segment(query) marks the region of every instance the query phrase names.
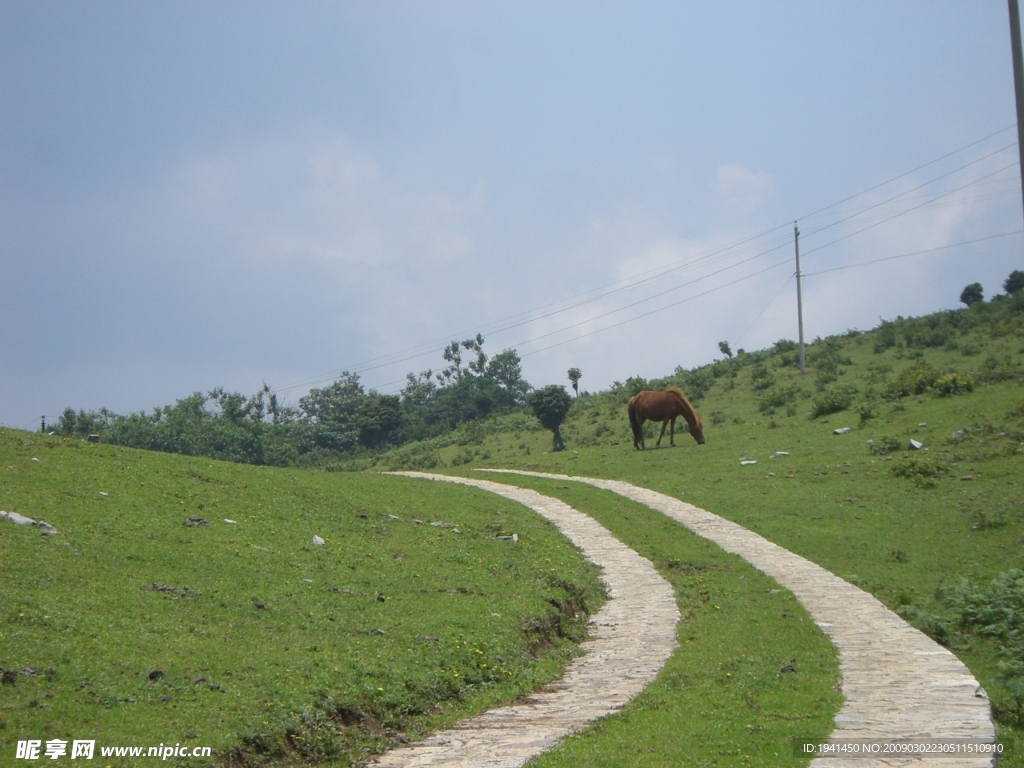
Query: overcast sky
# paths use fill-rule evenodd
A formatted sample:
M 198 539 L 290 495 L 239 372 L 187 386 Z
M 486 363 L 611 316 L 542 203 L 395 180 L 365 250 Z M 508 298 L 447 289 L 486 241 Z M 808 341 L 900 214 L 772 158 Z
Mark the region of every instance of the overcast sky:
M 569 366 L 582 369 L 581 388 L 595 391 L 632 375 L 659 376 L 719 358 L 718 341 L 752 350 L 797 335 L 792 222 L 799 218 L 803 272 L 877 262 L 806 277 L 802 286 L 807 339 L 956 306 L 963 286 L 978 280 L 991 298 L 1012 269 L 1024 269 L 1024 247 L 1008 18 L 1005 0 L 946 2 L 601 2 L 71 3 L 4 0 L 0 5 L 0 424 L 33 430 L 67 406 L 137 412 L 218 386 L 251 394 L 266 382 L 290 402 L 344 369 L 359 371 L 365 386 L 396 393 L 407 372 L 441 368 L 445 342 L 482 332 L 490 354 L 515 346 L 533 386 L 565 382 Z

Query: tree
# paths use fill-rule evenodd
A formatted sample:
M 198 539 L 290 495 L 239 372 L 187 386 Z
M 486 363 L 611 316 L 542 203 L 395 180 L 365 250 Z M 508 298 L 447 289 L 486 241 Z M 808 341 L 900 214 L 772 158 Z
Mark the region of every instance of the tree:
M 338 379 L 328 386 L 320 389 L 311 389 L 307 395 L 299 399 L 299 407 L 309 421 L 321 424 L 327 423 L 344 424 L 350 423 L 360 402 L 365 395 L 358 374 L 342 371 Z
M 721 353 L 727 357 L 732 358 L 733 354 L 730 347 L 729 342 L 725 341 L 718 342 L 718 347 Z
M 371 389 L 367 396 L 360 401 L 356 414 L 356 424 L 358 428 L 359 442 L 366 447 L 377 449 L 400 442 L 400 434 L 404 419 L 399 396 L 381 394 Z
M 974 283 L 966 286 L 963 290 L 960 296 L 960 301 L 969 307 L 984 300 L 983 289 L 981 283 Z
M 524 404 L 526 396 L 532 387 L 522 377 L 521 359 L 515 349 L 507 349 L 497 354 L 487 363 L 485 375 L 498 386 L 498 406 L 520 406 Z
M 573 367 L 568 370 L 568 377 L 577 396 L 579 395 L 578 387 L 578 383 L 582 375 L 579 368 Z
M 1010 274 L 1006 281 L 1003 283 L 1003 287 L 1007 294 L 1013 294 L 1024 290 L 1024 271 L 1018 270 L 1013 270 Z
M 438 381 L 443 385 L 447 385 L 461 382 L 464 377 L 484 374 L 488 356 L 482 351 L 482 346 L 485 341 L 481 334 L 477 334 L 475 338 L 467 339 L 461 342 L 453 341 L 446 348 L 442 357 L 451 364 L 437 375 Z M 462 368 L 462 355 L 461 348 L 476 354 L 476 359 L 469 362 L 467 367 Z
M 572 404 L 572 398 L 568 394 L 563 385 L 549 385 L 540 390 L 536 390 L 528 396 L 527 403 L 542 425 L 553 432 L 553 452 L 564 450 L 565 446 L 560 431 L 560 426 Z

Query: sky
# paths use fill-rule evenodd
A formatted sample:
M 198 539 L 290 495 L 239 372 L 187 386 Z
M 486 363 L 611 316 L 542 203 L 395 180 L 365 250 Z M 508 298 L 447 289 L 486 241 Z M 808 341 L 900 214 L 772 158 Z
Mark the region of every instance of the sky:
M 250 395 L 267 383 L 288 404 L 347 370 L 358 372 L 364 387 L 397 394 L 408 373 L 442 369 L 445 344 L 482 333 L 488 354 L 515 347 L 531 385 L 566 384 L 569 367 L 582 369 L 581 389 L 596 391 L 631 376 L 660 377 L 721 358 L 718 341 L 752 351 L 798 335 L 793 228 L 799 226 L 804 326 L 807 341 L 893 318 L 956 308 L 964 285 L 979 281 L 990 299 L 1013 269 L 1024 269 L 1024 241 L 1008 15 L 1004 0 L 944 2 L 455 2 L 65 2 L 6 0 L 0 4 L 0 425 L 33 430 L 66 408 L 140 412 L 216 386 Z

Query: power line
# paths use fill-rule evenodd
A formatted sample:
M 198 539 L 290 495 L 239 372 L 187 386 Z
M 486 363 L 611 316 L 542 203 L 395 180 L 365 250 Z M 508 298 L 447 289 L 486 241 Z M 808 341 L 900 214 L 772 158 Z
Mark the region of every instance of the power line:
M 923 164 L 909 171 L 900 174 L 876 185 L 837 202 L 824 207 L 812 213 L 797 217 L 797 220 L 806 220 L 825 211 L 880 188 L 934 164 L 966 150 L 1015 127 L 1016 122 L 986 136 Z
M 837 238 L 834 240 L 806 251 L 804 255 L 818 251 L 885 223 L 922 208 L 929 203 L 947 196 L 970 186 L 980 180 L 988 178 L 1018 165 L 1019 161 L 1014 162 L 976 180 L 957 188 L 936 196 L 929 201 L 913 207 L 858 230 Z
M 521 355 L 523 357 L 538 353 L 552 348 L 615 328 L 632 321 L 646 317 L 715 292 L 789 263 L 788 258 L 766 268 L 687 298 L 600 329 Z M 1024 233 L 1024 229 L 1015 231 L 929 249 L 923 251 L 875 260 L 866 264 L 906 257 L 945 249 L 1010 235 Z M 817 274 L 832 270 L 823 270 Z
M 933 252 L 1009 236 L 1024 233 L 1024 229 L 1019 229 L 1012 231 L 988 236 L 923 250 L 853 264 L 821 270 L 811 273 L 804 273 L 803 277 L 815 276 L 831 272 L 855 268 L 869 265 Z
M 736 341 L 737 347 L 739 343 L 753 327 L 761 317 L 776 300 L 780 296 L 782 292 L 788 285 L 795 275 L 795 273 L 788 276 L 774 295 L 748 326 L 744 332 L 740 335 Z
M 765 237 L 787 226 L 788 222 L 722 247 L 712 249 L 669 266 L 653 268 L 630 278 L 626 278 L 528 311 L 515 314 L 477 328 L 477 332 L 501 333 L 536 322 L 609 297 L 645 286 L 653 281 L 698 265 Z M 1012 128 L 1017 124 L 1006 127 L 862 191 L 801 217 L 810 218 L 869 193 L 986 141 Z M 438 353 L 437 344 L 447 340 L 447 336 L 432 342 L 427 342 L 390 354 L 367 360 L 357 366 L 354 372 L 362 373 Z M 771 253 L 788 243 L 788 237 L 784 243 L 682 284 L 579 323 L 571 325 L 538 338 L 548 337 L 650 301 Z M 1010 144 L 882 202 L 815 230 L 808 234 L 816 234 L 912 193 L 1014 146 Z M 806 252 L 814 252 L 885 222 L 932 204 L 938 200 L 999 173 L 1011 165 L 895 215 Z M 331 372 L 274 389 L 283 392 L 336 377 L 339 373 Z M 775 265 L 711 290 L 717 290 L 779 266 Z M 622 322 L 629 322 L 683 302 L 678 302 Z M 535 339 L 520 344 L 534 343 Z M 618 323 L 607 328 L 618 327 Z
M 807 233 L 810 236 L 843 223 L 859 216 L 866 212 L 887 204 L 907 195 L 930 185 L 937 181 L 959 172 L 986 159 L 1016 146 L 1016 141 L 984 156 L 943 174 L 915 187 L 846 217 Z

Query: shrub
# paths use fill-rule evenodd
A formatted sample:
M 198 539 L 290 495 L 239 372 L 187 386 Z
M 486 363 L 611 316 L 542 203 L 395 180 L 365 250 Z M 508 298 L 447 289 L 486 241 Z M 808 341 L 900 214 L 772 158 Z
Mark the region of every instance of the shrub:
M 853 386 L 841 386 L 825 392 L 821 397 L 813 401 L 809 419 L 815 419 L 825 415 L 842 411 L 850 407 L 857 390 Z
M 1003 288 L 1007 294 L 1014 294 L 1024 290 L 1024 271 L 1019 270 L 1015 270 L 1010 273 L 1007 279 L 1003 284 Z
M 934 487 L 936 478 L 945 473 L 948 467 L 940 461 L 927 457 L 914 456 L 894 465 L 890 471 L 893 476 L 908 478 L 920 487 Z
M 896 398 L 916 394 L 921 394 L 934 386 L 936 382 L 942 375 L 941 371 L 922 360 L 905 370 L 892 382 L 886 388 L 886 393 L 890 396 Z
M 896 346 L 897 342 L 897 328 L 895 323 L 891 321 L 883 321 L 875 331 L 875 336 L 874 353 L 881 353 L 892 347 Z
M 1024 377 L 1024 370 L 1007 355 L 1002 360 L 990 355 L 984 362 L 982 370 L 974 377 L 979 381 L 989 383 L 1015 379 Z
M 976 282 L 968 285 L 964 288 L 960 296 L 960 301 L 969 307 L 984 300 L 983 288 L 981 284 Z
M 877 455 L 885 455 L 900 450 L 902 442 L 898 437 L 887 435 L 876 439 L 869 447 L 871 453 Z
M 762 362 L 755 365 L 751 368 L 751 380 L 755 388 L 764 389 L 768 387 L 762 385 L 759 388 L 757 383 L 766 381 L 771 382 L 766 386 L 770 386 L 775 382 L 766 365 Z
M 758 404 L 759 410 L 767 415 L 771 415 L 777 409 L 795 401 L 798 391 L 795 387 L 789 387 L 787 388 L 775 389 L 768 391 L 761 395 Z
M 937 394 L 941 396 L 949 396 L 969 393 L 973 390 L 974 386 L 972 377 L 968 374 L 950 373 L 942 376 L 935 382 L 934 387 Z
M 572 404 L 572 399 L 562 385 L 550 385 L 533 392 L 527 397 L 528 404 L 542 425 L 553 432 L 552 452 L 564 450 L 564 443 L 560 431 L 560 426 Z

